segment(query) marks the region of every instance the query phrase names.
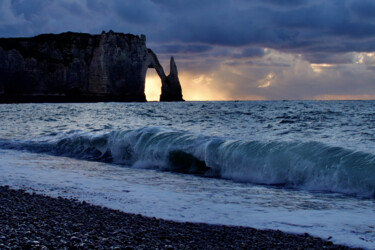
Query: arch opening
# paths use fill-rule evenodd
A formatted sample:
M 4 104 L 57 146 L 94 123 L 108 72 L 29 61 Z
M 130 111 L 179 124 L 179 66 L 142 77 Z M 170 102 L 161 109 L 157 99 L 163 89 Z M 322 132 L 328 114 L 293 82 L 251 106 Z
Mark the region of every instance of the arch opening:
M 145 92 L 146 100 L 149 101 L 159 101 L 160 99 L 161 91 L 161 87 L 162 85 L 161 80 L 155 69 L 151 68 L 149 68 L 146 73 L 145 88 Z

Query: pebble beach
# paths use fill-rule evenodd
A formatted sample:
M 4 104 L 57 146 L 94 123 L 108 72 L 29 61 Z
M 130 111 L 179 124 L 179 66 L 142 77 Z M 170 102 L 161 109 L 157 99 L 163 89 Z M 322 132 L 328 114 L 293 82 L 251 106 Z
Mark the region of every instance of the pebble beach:
M 5 186 L 0 188 L 0 249 L 351 249 L 345 246 L 335 245 L 328 240 L 323 240 L 306 234 L 302 235 L 289 234 L 280 231 L 266 230 L 259 230 L 247 227 L 234 227 L 218 225 L 173 222 L 155 218 L 150 218 L 139 215 L 129 214 L 123 212 L 63 198 L 53 198 L 20 190 L 14 190 Z

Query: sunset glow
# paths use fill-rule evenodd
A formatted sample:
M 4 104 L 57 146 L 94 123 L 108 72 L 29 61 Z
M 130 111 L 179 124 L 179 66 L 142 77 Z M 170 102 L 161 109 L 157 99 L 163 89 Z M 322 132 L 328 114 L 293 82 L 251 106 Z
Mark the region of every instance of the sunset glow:
M 375 95 L 321 95 L 323 96 L 318 96 L 312 99 L 317 100 L 375 100 Z
M 329 68 L 335 66 L 331 64 L 311 64 L 311 66 L 314 72 L 317 73 L 321 73 L 325 68 Z
M 214 78 L 211 76 L 203 75 L 205 74 L 199 75 L 195 75 L 183 73 L 179 75 L 183 91 L 183 95 L 185 100 L 197 101 L 206 100 L 230 100 L 230 96 L 228 96 L 225 89 L 221 90 L 213 87 L 215 85 Z
M 161 92 L 161 81 L 159 77 L 154 69 L 148 69 L 146 77 L 145 86 L 145 93 L 147 101 L 159 101 Z

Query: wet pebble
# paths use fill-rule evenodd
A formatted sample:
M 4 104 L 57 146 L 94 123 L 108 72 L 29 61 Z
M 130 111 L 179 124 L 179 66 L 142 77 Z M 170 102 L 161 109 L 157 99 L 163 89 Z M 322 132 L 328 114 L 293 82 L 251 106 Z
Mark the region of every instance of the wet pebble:
M 0 249 L 128 249 L 261 249 L 350 249 L 344 246 L 335 245 L 330 241 L 315 238 L 307 234 L 303 235 L 286 234 L 280 231 L 264 230 L 257 230 L 252 228 L 175 222 L 124 213 L 119 211 L 62 198 L 52 198 L 35 194 L 30 194 L 22 190 L 13 190 L 8 187 L 0 187 Z

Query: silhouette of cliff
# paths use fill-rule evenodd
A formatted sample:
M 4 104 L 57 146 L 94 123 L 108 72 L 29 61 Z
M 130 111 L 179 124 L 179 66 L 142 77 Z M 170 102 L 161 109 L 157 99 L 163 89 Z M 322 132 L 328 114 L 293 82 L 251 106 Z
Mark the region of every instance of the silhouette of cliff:
M 161 101 L 183 101 L 182 92 L 177 73 L 177 69 L 172 57 L 170 75 L 166 76 L 154 52 L 146 47 L 146 39 L 144 35 L 138 36 L 110 31 L 97 35 L 79 33 L 45 34 L 30 38 L 0 38 L 0 102 L 60 102 L 69 101 L 76 102 L 99 101 L 147 101 L 144 93 L 147 68 L 154 68 L 161 78 L 162 86 Z

